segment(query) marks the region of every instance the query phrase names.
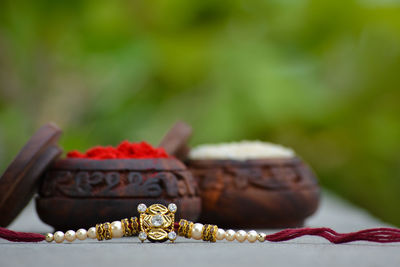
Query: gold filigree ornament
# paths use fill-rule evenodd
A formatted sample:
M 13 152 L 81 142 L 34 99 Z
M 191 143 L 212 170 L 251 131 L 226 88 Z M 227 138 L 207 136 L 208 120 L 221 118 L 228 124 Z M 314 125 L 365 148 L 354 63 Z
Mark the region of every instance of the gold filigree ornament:
M 147 239 L 153 242 L 163 242 L 169 239 L 172 243 L 177 237 L 177 235 L 174 231 L 174 226 L 175 212 L 177 211 L 177 207 L 174 203 L 168 204 L 168 208 L 160 204 L 154 204 L 148 207 L 144 204 L 139 204 L 137 209 L 140 214 L 139 221 L 140 228 L 139 239 L 143 242 Z

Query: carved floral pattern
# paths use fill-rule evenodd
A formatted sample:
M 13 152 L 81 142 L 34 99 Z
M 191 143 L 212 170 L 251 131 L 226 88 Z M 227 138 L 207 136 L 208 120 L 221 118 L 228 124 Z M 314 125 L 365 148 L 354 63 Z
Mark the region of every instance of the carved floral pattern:
M 44 180 L 45 182 L 41 185 L 40 195 L 47 197 L 55 196 L 78 197 L 148 197 L 152 198 L 166 196 L 171 197 L 186 196 L 195 196 L 196 192 L 194 180 L 189 171 L 159 172 L 104 172 L 96 171 L 92 172 L 88 171 L 48 171 Z
M 192 169 L 195 173 L 200 183 L 200 187 L 204 190 L 210 190 L 211 188 L 222 187 L 228 187 L 232 186 L 237 189 L 244 189 L 249 186 L 253 186 L 271 190 L 280 189 L 287 189 L 294 185 L 294 184 L 308 186 L 317 184 L 315 176 L 309 168 L 309 167 L 303 164 L 298 164 L 294 165 L 290 165 L 270 166 L 266 165 L 254 166 L 248 166 L 244 168 L 240 166 L 228 165 L 223 167 L 209 168 L 205 169 L 197 168 Z

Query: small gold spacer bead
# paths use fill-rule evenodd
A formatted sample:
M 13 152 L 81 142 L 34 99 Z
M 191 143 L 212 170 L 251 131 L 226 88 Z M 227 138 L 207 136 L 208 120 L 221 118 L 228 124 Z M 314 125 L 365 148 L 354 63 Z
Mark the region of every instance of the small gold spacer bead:
M 54 235 L 51 233 L 47 233 L 45 236 L 45 240 L 50 243 L 51 242 L 54 240 Z
M 136 217 L 131 217 L 130 220 L 129 225 L 132 235 L 136 236 L 137 235 L 139 234 L 140 226 L 138 222 L 138 218 Z
M 210 232 L 210 236 L 209 241 L 212 242 L 216 242 L 217 238 L 216 238 L 218 230 L 218 227 L 215 225 L 213 225 Z
M 104 231 L 103 224 L 96 224 L 96 239 L 97 237 L 98 241 L 102 241 L 104 238 Z
M 121 222 L 123 234 L 123 236 L 130 236 L 131 234 L 131 233 L 128 227 L 129 222 L 127 218 L 123 219 L 122 218 Z
M 192 235 L 192 231 L 194 224 L 194 223 L 189 221 L 189 223 L 187 227 L 185 228 L 187 229 L 186 232 L 185 237 L 190 239 Z
M 112 235 L 111 224 L 108 222 L 107 222 L 103 224 L 104 234 L 104 238 L 107 240 L 112 239 Z
M 265 242 L 265 240 L 266 234 L 264 233 L 258 233 L 257 238 L 258 241 L 261 242 Z
M 210 236 L 211 229 L 213 228 L 213 225 L 205 224 L 203 227 L 202 234 L 202 238 L 200 238 L 204 241 L 210 241 L 211 237 Z
M 185 231 L 188 224 L 188 221 L 183 219 L 182 218 L 179 222 L 178 233 L 176 233 L 180 236 L 186 237 L 185 236 L 186 231 Z

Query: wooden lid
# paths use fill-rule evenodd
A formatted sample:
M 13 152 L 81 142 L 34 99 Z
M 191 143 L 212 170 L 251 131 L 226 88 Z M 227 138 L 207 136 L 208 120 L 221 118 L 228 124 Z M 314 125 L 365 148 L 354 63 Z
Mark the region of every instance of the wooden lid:
M 179 121 L 174 124 L 163 138 L 158 147 L 163 147 L 168 154 L 174 156 L 179 159 L 186 159 L 189 149 L 187 143 L 192 134 L 192 130 L 191 126 L 182 121 Z
M 0 178 L 0 227 L 6 227 L 11 223 L 28 203 L 32 197 L 36 189 L 41 176 L 50 163 L 62 153 L 62 149 L 57 146 L 57 142 L 62 132 L 56 125 L 49 123 L 40 128 L 30 139 L 25 145 Z

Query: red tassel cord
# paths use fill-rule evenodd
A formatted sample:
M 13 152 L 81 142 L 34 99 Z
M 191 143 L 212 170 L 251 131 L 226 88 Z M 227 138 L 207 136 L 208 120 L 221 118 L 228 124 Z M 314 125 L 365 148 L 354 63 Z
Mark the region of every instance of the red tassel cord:
M 294 239 L 299 237 L 308 235 L 317 236 L 324 238 L 331 242 L 336 244 L 352 242 L 357 241 L 365 241 L 383 243 L 400 242 L 400 229 L 392 228 L 375 228 L 363 230 L 355 232 L 347 233 L 339 233 L 329 228 L 299 228 L 297 229 L 288 229 L 266 236 L 265 239 L 266 241 L 275 242 L 285 241 Z
M 14 242 L 40 242 L 45 240 L 45 236 L 40 234 L 34 233 L 17 232 L 3 228 L 0 227 L 0 238 L 6 239 L 6 240 Z
M 339 233 L 329 228 L 299 228 L 295 229 L 286 229 L 273 234 L 267 235 L 265 238 L 266 241 L 275 242 L 288 241 L 299 237 L 308 235 L 321 237 L 335 244 L 345 243 L 357 241 L 365 241 L 381 243 L 385 243 L 400 242 L 400 229 L 392 228 L 374 228 L 348 233 Z M 2 238 L 14 242 L 38 242 L 46 240 L 44 235 L 33 233 L 16 232 L 0 227 L 0 238 Z M 175 229 L 179 227 L 178 223 L 175 223 Z

